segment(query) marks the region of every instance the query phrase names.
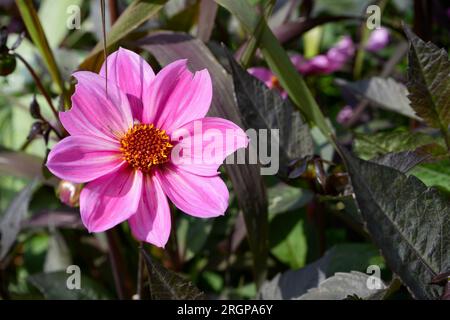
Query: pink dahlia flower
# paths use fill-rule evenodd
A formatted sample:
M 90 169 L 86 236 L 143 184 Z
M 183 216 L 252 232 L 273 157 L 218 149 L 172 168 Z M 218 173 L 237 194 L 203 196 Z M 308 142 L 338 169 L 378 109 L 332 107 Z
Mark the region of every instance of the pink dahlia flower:
M 108 78 L 107 93 L 105 89 L 105 64 L 99 74 L 83 71 L 74 73 L 74 77 L 78 80 L 72 100 L 72 110 L 60 113 L 60 120 L 70 136 L 59 142 L 51 151 L 48 157 L 47 166 L 51 172 L 62 179 L 76 183 L 87 183 L 80 194 L 80 212 L 83 223 L 90 232 L 101 232 L 127 220 L 135 237 L 139 240 L 148 242 L 164 248 L 170 234 L 171 220 L 167 197 L 181 210 L 190 215 L 205 218 L 223 215 L 228 205 L 229 191 L 219 175 L 218 168 L 225 158 L 239 148 L 246 147 L 248 143 L 247 135 L 235 124 L 225 119 L 205 117 L 210 107 L 212 96 L 212 85 L 210 75 L 206 69 L 193 73 L 188 70 L 186 60 L 178 60 L 168 65 L 155 75 L 152 69 L 139 55 L 121 48 L 107 58 Z
M 389 31 L 385 28 L 378 28 L 380 29 L 375 29 L 370 35 L 366 44 L 366 50 L 373 52 L 379 51 L 387 46 L 389 42 Z

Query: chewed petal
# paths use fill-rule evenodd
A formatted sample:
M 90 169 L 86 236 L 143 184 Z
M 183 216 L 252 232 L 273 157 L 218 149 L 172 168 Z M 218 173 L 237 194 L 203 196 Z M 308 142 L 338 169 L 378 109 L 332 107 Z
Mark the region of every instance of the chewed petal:
M 202 218 L 216 217 L 224 214 L 228 206 L 229 193 L 225 184 L 219 176 L 209 177 L 198 176 L 171 165 L 168 165 L 155 172 L 165 193 L 177 208 L 190 215 Z
M 160 247 L 164 247 L 168 240 L 171 228 L 171 218 L 169 205 L 160 183 L 155 176 L 145 175 L 143 184 L 142 197 L 136 213 L 129 218 L 129 223 L 133 234 L 138 240 L 148 242 Z
M 171 154 L 171 162 L 186 171 L 203 176 L 214 176 L 218 174 L 218 169 L 226 157 L 234 152 L 238 149 L 247 147 L 248 143 L 248 137 L 242 129 L 232 122 L 224 119 L 210 117 L 192 121 L 174 131 L 171 137 L 171 141 L 175 144 Z
M 164 129 L 169 133 L 187 122 L 204 117 L 208 111 L 212 100 L 212 84 L 210 76 L 206 69 L 196 72 L 192 74 L 187 67 L 187 60 L 178 60 L 163 68 L 156 76 L 152 82 L 149 90 L 149 94 L 143 98 L 144 110 L 142 119 L 144 123 L 153 123 L 156 127 Z
M 133 126 L 133 118 L 130 106 L 126 96 L 113 82 L 108 82 L 107 92 L 106 89 L 105 79 L 97 74 L 85 71 L 79 71 L 72 75 L 79 81 L 75 88 L 75 92 L 72 97 L 72 108 L 66 112 L 60 112 L 60 120 L 67 131 L 72 135 L 91 135 L 100 137 L 111 140 L 115 140 Z
M 116 84 L 127 96 L 135 119 L 141 120 L 142 112 L 142 97 L 149 94 L 145 92 L 149 89 L 151 81 L 154 79 L 155 75 L 150 65 L 139 55 L 129 50 L 120 47 L 119 49 L 107 57 L 107 65 L 105 62 L 100 71 L 99 75 L 105 78 L 107 73 L 108 78 L 111 82 Z
M 138 207 L 142 192 L 143 176 L 140 170 L 132 170 L 128 165 L 124 165 L 116 171 L 88 183 L 83 189 L 80 196 L 80 212 L 83 223 L 90 232 L 101 232 L 109 229 L 126 220 L 135 213 Z
M 58 177 L 62 179 L 77 183 L 84 183 L 98 178 L 118 168 L 123 161 L 119 152 L 120 146 L 118 142 L 107 140 L 97 137 L 76 135 L 78 136 L 69 136 L 61 141 L 50 151 L 47 162 L 47 166 L 50 171 Z

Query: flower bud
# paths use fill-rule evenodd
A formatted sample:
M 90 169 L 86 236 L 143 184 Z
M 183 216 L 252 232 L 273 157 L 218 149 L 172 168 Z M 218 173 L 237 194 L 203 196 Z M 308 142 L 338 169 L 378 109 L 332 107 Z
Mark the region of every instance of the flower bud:
M 74 207 L 79 205 L 79 199 L 82 186 L 81 184 L 76 184 L 65 180 L 61 180 L 58 186 L 57 193 L 60 200 L 65 204 L 71 207 Z
M 16 60 L 15 56 L 11 54 L 0 49 L 0 76 L 7 76 L 12 73 L 13 73 L 16 67 Z
M 40 110 L 40 106 L 37 101 L 36 98 L 36 96 L 35 95 L 30 105 L 30 112 L 31 116 L 35 119 L 42 119 L 42 116 Z

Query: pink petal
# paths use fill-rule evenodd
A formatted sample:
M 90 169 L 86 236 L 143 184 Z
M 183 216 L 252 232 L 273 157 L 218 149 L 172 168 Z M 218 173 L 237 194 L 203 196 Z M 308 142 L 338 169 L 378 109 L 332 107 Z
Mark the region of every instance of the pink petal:
M 107 72 L 108 80 L 114 83 L 125 93 L 126 93 L 135 119 L 141 120 L 142 112 L 142 97 L 145 95 L 144 92 L 149 89 L 151 81 L 154 79 L 155 75 L 150 65 L 141 57 L 137 54 L 129 50 L 120 47 L 119 49 L 107 57 Z M 106 75 L 106 64 L 104 63 L 100 71 L 100 76 L 105 77 Z
M 142 192 L 143 176 L 141 171 L 132 169 L 127 165 L 122 165 L 118 170 L 97 179 L 87 184 L 83 189 L 80 196 L 80 212 L 83 223 L 90 232 L 101 232 L 111 228 L 120 223 L 126 220 L 135 213 L 138 207 Z
M 53 148 L 49 154 L 47 162 L 47 167 L 53 174 L 62 179 L 77 183 L 82 183 L 94 180 L 118 168 L 123 161 L 119 150 L 120 146 L 118 142 L 103 139 L 99 137 L 76 135 L 78 136 L 70 136 L 62 140 Z
M 253 68 L 246 69 L 249 73 L 258 79 L 264 82 L 269 88 L 273 88 L 273 84 L 272 79 L 274 75 L 272 71 L 266 68 L 262 67 L 253 67 Z
M 72 74 L 78 80 L 72 100 L 72 109 L 66 112 L 60 112 L 60 119 L 66 130 L 72 135 L 92 135 L 106 139 L 112 140 L 116 140 L 130 128 L 133 126 L 133 119 L 129 103 L 125 94 L 112 82 L 108 82 L 108 90 L 106 96 L 105 85 L 105 79 L 95 73 L 83 71 Z
M 389 42 L 389 31 L 385 28 L 378 28 L 380 29 L 375 29 L 370 35 L 366 45 L 366 50 L 373 52 L 379 51 L 380 50 L 387 46 Z
M 248 143 L 248 138 L 244 131 L 239 127 L 230 121 L 219 118 L 204 118 L 199 120 L 195 120 L 174 131 L 171 136 L 171 142 L 179 141 L 172 150 L 171 158 L 171 162 L 186 171 L 203 176 L 214 176 L 218 174 L 218 169 L 226 157 L 236 151 L 237 149 L 247 147 Z
M 209 177 L 204 177 L 192 174 L 172 165 L 168 165 L 155 172 L 155 173 L 160 182 L 165 193 L 177 208 L 190 215 L 202 218 L 216 217 L 224 214 L 228 205 L 229 193 L 225 184 L 219 176 Z
M 331 65 L 330 61 L 326 55 L 318 55 L 314 57 L 308 62 L 310 67 L 309 72 L 313 74 L 322 73 L 327 73 L 329 72 L 332 65 Z
M 168 240 L 171 228 L 171 217 L 169 205 L 160 183 L 155 176 L 145 175 L 143 183 L 142 197 L 136 213 L 129 218 L 129 223 L 133 234 L 138 240 L 148 242 L 160 247 L 164 247 Z
M 144 106 L 143 123 L 153 123 L 156 127 L 164 129 L 169 133 L 187 122 L 204 117 L 208 111 L 212 100 L 212 85 L 209 73 L 206 69 L 196 72 L 193 74 L 187 69 L 187 60 L 178 60 L 164 67 L 156 76 L 149 89 L 149 95 L 145 97 L 143 101 Z

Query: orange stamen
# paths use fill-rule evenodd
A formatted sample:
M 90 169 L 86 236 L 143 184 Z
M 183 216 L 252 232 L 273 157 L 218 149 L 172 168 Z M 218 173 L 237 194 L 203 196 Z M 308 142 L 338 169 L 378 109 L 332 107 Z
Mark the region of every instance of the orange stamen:
M 149 172 L 152 167 L 156 165 L 165 163 L 169 161 L 169 155 L 173 146 L 170 142 L 170 139 L 164 130 L 156 129 L 153 124 L 135 124 L 122 138 L 120 141 L 121 147 L 120 149 L 124 158 L 133 168 L 138 169 L 146 173 Z

